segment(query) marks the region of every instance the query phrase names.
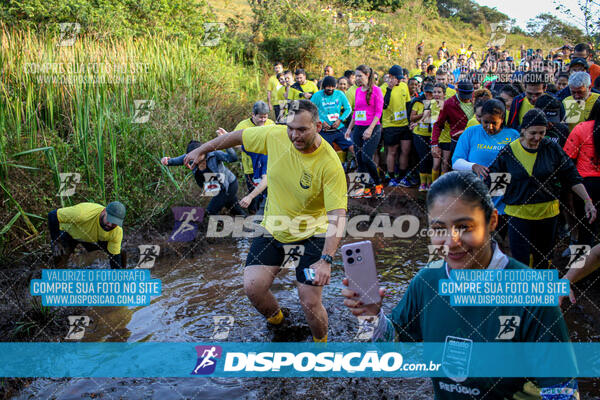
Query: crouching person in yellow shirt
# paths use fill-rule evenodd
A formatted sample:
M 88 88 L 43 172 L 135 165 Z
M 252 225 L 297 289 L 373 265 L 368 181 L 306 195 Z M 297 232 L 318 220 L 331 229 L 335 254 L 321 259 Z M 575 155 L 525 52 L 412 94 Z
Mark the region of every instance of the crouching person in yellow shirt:
M 126 211 L 125 206 L 119 202 L 112 202 L 105 207 L 99 204 L 86 202 L 70 207 L 55 209 L 48 214 L 48 221 L 54 258 L 54 263 L 57 268 L 65 268 L 69 258 L 79 243 L 88 251 L 102 250 L 108 254 L 111 268 L 126 268 L 126 254 L 121 248 L 123 234 L 122 226 Z

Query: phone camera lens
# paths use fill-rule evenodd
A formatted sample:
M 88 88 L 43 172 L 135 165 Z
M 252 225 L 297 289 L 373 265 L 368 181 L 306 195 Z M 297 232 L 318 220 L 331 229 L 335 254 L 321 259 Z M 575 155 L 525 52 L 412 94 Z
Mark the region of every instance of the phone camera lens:
M 347 256 L 351 256 L 352 254 L 352 250 L 348 249 L 347 251 L 346 249 L 346 254 Z
M 362 257 L 358 256 L 357 259 L 358 262 L 361 262 L 362 261 Z
M 356 249 L 356 253 L 360 253 L 360 249 Z
M 348 262 L 349 264 L 353 264 L 354 262 L 354 258 L 350 257 L 349 259 L 348 257 Z

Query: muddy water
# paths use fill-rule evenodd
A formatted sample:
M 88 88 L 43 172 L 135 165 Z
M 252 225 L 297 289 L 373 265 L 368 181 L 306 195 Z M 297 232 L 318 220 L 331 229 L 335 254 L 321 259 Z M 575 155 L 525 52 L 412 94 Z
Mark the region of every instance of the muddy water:
M 234 322 L 227 341 L 235 342 L 256 341 L 270 341 L 274 339 L 263 318 L 251 306 L 243 292 L 243 265 L 251 243 L 246 238 L 211 246 L 211 250 L 196 258 L 160 258 L 151 271 L 153 278 L 161 279 L 163 294 L 146 307 L 104 307 L 90 308 L 87 313 L 95 322 L 93 330 L 87 333 L 82 341 L 115 341 L 196 342 L 209 341 L 214 329 L 213 316 L 234 316 Z M 79 378 L 75 379 L 37 379 L 16 398 L 21 399 L 82 399 L 92 398 L 115 399 L 267 399 L 276 398 L 297 399 L 330 398 L 352 399 L 357 398 L 432 399 L 432 388 L 428 379 L 300 378 L 263 379 L 255 378 L 239 379 L 205 378 L 158 379 Z M 406 240 L 378 238 L 373 240 L 381 284 L 388 289 L 388 298 L 383 305 L 386 313 L 399 301 L 410 280 L 427 261 L 427 243 L 424 238 Z M 356 319 L 344 307 L 340 298 L 342 266 L 337 263 L 332 272 L 331 284 L 323 290 L 324 303 L 329 315 L 329 341 L 352 341 L 357 329 Z M 565 313 L 573 341 L 600 341 L 600 308 L 594 305 L 598 290 L 589 287 L 576 305 Z M 281 305 L 290 309 L 292 320 L 296 329 L 289 331 L 289 341 L 311 341 L 294 286 L 295 278 L 294 273 L 284 271 L 277 277 L 272 288 Z M 600 399 L 599 379 L 580 379 L 581 399 Z
M 227 342 L 273 341 L 272 333 L 266 328 L 265 319 L 252 308 L 243 291 L 243 267 L 250 245 L 249 239 L 238 239 L 226 244 L 213 245 L 210 251 L 195 259 L 166 258 L 158 260 L 151 271 L 152 277 L 162 280 L 162 294 L 145 307 L 102 307 L 90 308 L 88 314 L 94 321 L 93 330 L 86 333 L 83 341 L 172 342 L 196 342 L 209 341 L 214 329 L 213 316 L 231 315 L 235 318 Z M 16 398 L 21 399 L 79 399 L 83 398 L 128 399 L 152 399 L 315 398 L 364 398 L 430 399 L 432 395 L 431 385 L 427 379 L 367 379 L 351 378 L 261 379 L 257 378 L 237 379 L 204 378 L 156 379 L 77 378 L 73 379 L 37 379 Z M 411 278 L 427 261 L 426 242 L 421 239 L 411 240 L 383 239 L 374 242 L 381 283 L 390 290 L 384 311 L 389 312 L 402 296 Z M 357 320 L 343 306 L 340 293 L 343 268 L 337 263 L 332 270 L 331 284 L 323 290 L 324 303 L 329 315 L 329 341 L 352 341 L 357 331 Z M 289 308 L 294 327 L 288 339 L 295 341 L 312 341 L 295 290 L 295 274 L 290 271 L 282 271 L 275 280 L 272 290 L 282 306 Z

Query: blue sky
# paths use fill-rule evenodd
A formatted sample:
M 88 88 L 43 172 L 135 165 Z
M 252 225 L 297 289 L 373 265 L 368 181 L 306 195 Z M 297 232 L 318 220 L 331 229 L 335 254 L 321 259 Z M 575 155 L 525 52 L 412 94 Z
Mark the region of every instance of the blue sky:
M 570 22 L 577 26 L 577 24 L 562 13 L 555 10 L 556 4 L 555 0 L 547 0 L 543 1 L 535 0 L 474 0 L 476 3 L 497 9 L 497 10 L 506 14 L 511 18 L 516 19 L 517 25 L 526 30 L 526 22 L 530 19 L 541 13 L 548 12 L 567 22 Z M 577 0 L 560 0 L 560 3 L 571 8 L 572 12 L 578 10 Z

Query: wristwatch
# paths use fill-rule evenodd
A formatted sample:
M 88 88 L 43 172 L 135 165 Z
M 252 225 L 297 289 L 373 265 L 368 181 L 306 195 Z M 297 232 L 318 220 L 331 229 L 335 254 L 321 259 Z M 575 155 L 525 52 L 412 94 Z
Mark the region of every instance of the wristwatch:
M 321 256 L 321 259 L 330 264 L 332 264 L 333 259 L 332 256 L 328 255 L 329 254 L 325 254 Z

